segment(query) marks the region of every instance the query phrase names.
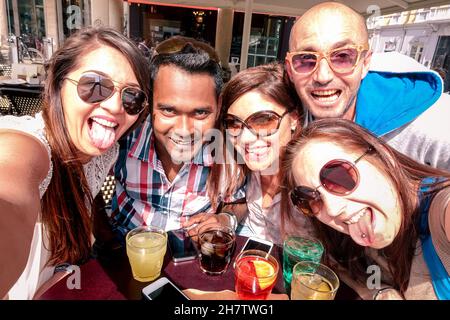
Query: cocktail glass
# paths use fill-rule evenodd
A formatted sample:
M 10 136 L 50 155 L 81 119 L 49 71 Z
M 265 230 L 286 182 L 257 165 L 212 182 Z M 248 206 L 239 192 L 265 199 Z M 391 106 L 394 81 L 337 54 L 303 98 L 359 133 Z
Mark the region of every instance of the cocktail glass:
M 230 227 L 224 226 L 218 223 L 209 223 L 199 228 L 198 235 L 198 245 L 200 250 L 199 261 L 201 270 L 209 275 L 219 275 L 225 272 L 231 260 L 235 244 L 235 239 L 236 239 L 234 230 Z
M 320 263 L 324 250 L 322 243 L 318 239 L 310 237 L 302 237 L 290 236 L 283 242 L 283 274 L 285 289 L 289 295 L 292 276 L 292 271 L 295 264 L 301 261 L 312 261 L 318 263 Z
M 151 281 L 160 276 L 162 266 L 167 247 L 167 234 L 162 228 L 151 226 L 141 226 L 129 231 L 126 237 L 126 243 L 127 253 L 131 267 L 134 279 L 143 282 Z
M 267 299 L 273 288 L 276 282 L 279 268 L 279 264 L 275 258 L 266 252 L 259 250 L 247 250 L 242 252 L 237 256 L 235 266 L 235 290 L 239 298 L 245 300 L 263 300 Z
M 333 300 L 339 287 L 340 282 L 338 276 L 331 269 L 324 265 L 319 263 L 308 261 L 303 261 L 296 264 L 293 269 L 291 288 L 291 300 Z

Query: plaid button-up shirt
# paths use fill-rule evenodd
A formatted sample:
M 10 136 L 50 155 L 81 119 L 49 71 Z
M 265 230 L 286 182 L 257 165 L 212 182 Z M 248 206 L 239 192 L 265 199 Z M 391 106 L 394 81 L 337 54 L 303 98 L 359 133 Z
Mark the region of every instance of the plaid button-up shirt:
M 191 162 L 184 164 L 171 183 L 167 178 L 162 165 L 156 154 L 153 131 L 151 123 L 151 116 L 148 116 L 142 127 L 137 128 L 133 133 L 120 141 L 120 149 L 119 158 L 115 167 L 116 188 L 111 205 L 111 217 L 115 228 L 124 234 L 136 226 L 145 225 L 159 226 L 167 231 L 181 228 L 181 217 L 187 217 L 203 212 L 214 213 L 217 208 L 212 208 L 206 189 L 207 178 L 214 160 L 210 153 L 210 148 L 204 146 L 197 154 Z M 232 198 L 237 199 L 245 197 L 243 188 Z

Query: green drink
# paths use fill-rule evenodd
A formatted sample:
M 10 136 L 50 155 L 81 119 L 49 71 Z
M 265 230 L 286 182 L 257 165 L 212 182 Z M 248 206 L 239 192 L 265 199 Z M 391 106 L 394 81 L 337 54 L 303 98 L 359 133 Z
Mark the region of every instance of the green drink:
M 324 248 L 322 244 L 318 239 L 312 238 L 300 237 L 296 237 L 290 236 L 284 241 L 283 248 L 283 275 L 285 287 L 286 291 L 289 296 L 290 292 L 290 286 L 292 278 L 292 271 L 295 264 L 301 261 L 310 261 L 314 262 L 319 263 L 323 254 Z

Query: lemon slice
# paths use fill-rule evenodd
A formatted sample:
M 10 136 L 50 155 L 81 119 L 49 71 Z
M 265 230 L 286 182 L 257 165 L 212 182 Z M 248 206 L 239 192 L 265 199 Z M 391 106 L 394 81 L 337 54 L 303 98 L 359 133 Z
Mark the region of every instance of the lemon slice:
M 323 281 L 319 285 L 314 288 L 312 288 L 321 292 L 327 292 L 331 291 L 330 285 L 327 283 Z
M 276 278 L 275 270 L 272 264 L 266 261 L 262 260 L 255 260 L 253 261 L 252 261 L 255 268 L 255 271 L 258 278 L 258 282 L 261 289 L 263 290 L 271 286 L 274 282 Z
M 333 299 L 333 295 L 331 294 L 332 290 L 331 286 L 326 282 L 324 281 L 322 282 L 313 289 L 318 290 L 312 294 L 311 299 L 314 300 L 331 300 Z

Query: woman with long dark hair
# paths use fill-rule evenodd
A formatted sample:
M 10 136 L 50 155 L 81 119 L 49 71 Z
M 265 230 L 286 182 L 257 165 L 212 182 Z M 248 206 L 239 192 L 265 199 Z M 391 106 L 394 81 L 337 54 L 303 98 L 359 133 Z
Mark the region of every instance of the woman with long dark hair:
M 369 297 L 368 287 L 376 284 L 370 276 L 379 277 L 380 282 L 390 286 L 390 295 L 410 299 L 450 299 L 450 280 L 448 273 L 450 266 L 450 173 L 420 164 L 393 149 L 364 129 L 350 121 L 339 119 L 324 119 L 312 123 L 288 145 L 283 162 L 284 183 L 290 192 L 291 202 L 305 215 L 310 216 L 330 258 L 329 262 L 337 261 L 349 274 L 357 290 L 364 298 Z M 387 289 L 382 286 L 380 293 L 387 293 Z
M 225 136 L 225 151 L 224 164 L 219 163 L 214 166 L 210 175 L 208 188 L 212 201 L 217 201 L 217 194 L 225 198 L 233 194 L 245 183 L 246 201 L 248 209 L 248 214 L 241 218 L 237 231 L 241 235 L 258 237 L 279 244 L 283 243 L 284 230 L 280 231 L 281 191 L 281 178 L 280 161 L 285 147 L 295 133 L 299 132 L 302 112 L 301 105 L 293 89 L 288 84 L 284 76 L 284 68 L 282 64 L 276 62 L 251 68 L 238 73 L 227 83 L 221 95 L 221 112 L 219 118 L 219 126 Z M 291 229 L 299 233 L 307 236 L 309 228 L 304 218 L 298 216 L 287 225 L 292 226 L 297 222 L 297 227 Z
M 77 264 L 87 260 L 90 256 L 91 242 L 91 220 L 90 211 L 93 197 L 100 191 L 101 186 L 118 155 L 118 139 L 146 116 L 149 92 L 149 74 L 146 61 L 134 44 L 119 32 L 104 28 L 89 28 L 80 31 L 65 41 L 64 46 L 53 55 L 47 66 L 46 74 L 43 111 L 35 116 L 16 117 L 8 116 L 0 118 L 0 210 L 0 240 L 1 258 L 0 296 L 12 299 L 31 299 L 37 289 L 53 275 L 56 266 L 64 263 Z

